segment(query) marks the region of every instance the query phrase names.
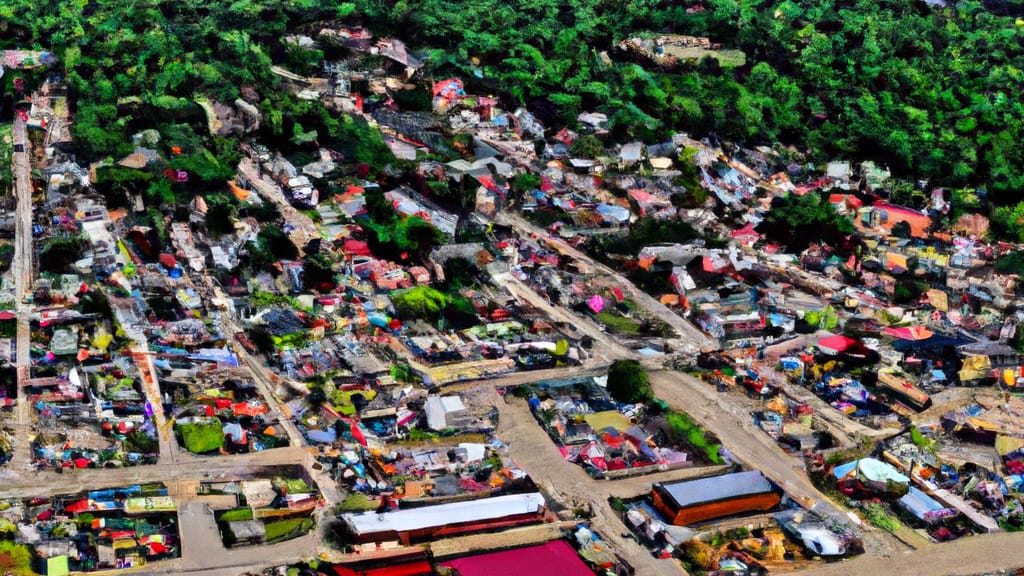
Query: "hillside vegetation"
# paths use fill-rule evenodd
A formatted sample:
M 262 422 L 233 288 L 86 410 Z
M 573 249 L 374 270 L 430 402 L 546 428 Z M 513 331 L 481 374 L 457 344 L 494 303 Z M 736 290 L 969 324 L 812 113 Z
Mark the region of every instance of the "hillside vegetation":
M 197 156 L 179 162 L 219 180 L 233 159 L 226 144 L 214 142 L 203 131 L 196 93 L 229 102 L 246 86 L 256 89 L 267 121 L 264 131 L 284 143 L 315 129 L 336 139 L 357 139 L 366 131 L 329 117 L 318 103 L 294 101 L 282 92 L 268 67 L 274 61 L 302 73 L 314 73 L 321 57 L 339 56 L 337 51 L 284 46 L 279 38 L 313 23 L 339 21 L 397 35 L 428 55 L 427 74 L 461 74 L 474 90 L 504 95 L 508 104 L 528 104 L 549 125 L 572 124 L 578 111 L 597 109 L 610 113 L 615 136 L 655 137 L 677 128 L 746 143 L 790 143 L 822 160 L 838 156 L 880 160 L 891 165 L 897 175 L 929 178 L 934 185 L 986 187 L 995 203 L 1009 203 L 1024 186 L 1024 105 L 1017 98 L 1024 80 L 1024 20 L 1016 20 L 1017 4 L 969 1 L 938 8 L 917 0 L 870 1 L 814 0 L 711 0 L 691 4 L 654 0 L 475 0 L 467 3 L 436 0 L 356 0 L 349 2 L 302 0 L 240 0 L 225 2 L 138 0 L 8 1 L 0 7 L 5 47 L 50 49 L 64 62 L 77 109 L 76 144 L 87 159 L 130 149 L 128 136 L 142 128 L 156 127 Z M 641 32 L 667 32 L 704 36 L 747 55 L 745 66 L 724 69 L 711 57 L 669 72 L 627 58 L 614 49 L 618 41 Z M 211 151 L 199 157 L 197 147 Z
M 984 186 L 1003 203 L 1024 186 L 1024 157 L 1020 143 L 1024 126 L 1024 106 L 1016 98 L 1024 80 L 1024 21 L 990 12 L 979 2 L 967 1 L 950 8 L 933 7 L 920 0 L 871 1 L 803 0 L 713 0 L 685 3 L 645 0 L 626 2 L 575 0 L 480 0 L 472 2 L 356 0 L 357 8 L 378 26 L 382 21 L 416 45 L 433 46 L 433 65 L 472 74 L 475 57 L 484 78 L 526 102 L 547 101 L 557 117 L 570 118 L 580 110 L 597 108 L 610 111 L 617 131 L 641 133 L 683 129 L 699 134 L 715 131 L 725 139 L 768 143 L 779 140 L 813 152 L 820 160 L 838 156 L 884 161 L 899 175 L 931 178 L 934 184 Z M 660 72 L 612 56 L 610 65 L 598 55 L 639 30 L 704 36 L 747 54 L 747 66 L 725 70 L 709 59 L 672 73 Z M 1000 5 L 1000 13 L 1011 13 L 1014 5 Z

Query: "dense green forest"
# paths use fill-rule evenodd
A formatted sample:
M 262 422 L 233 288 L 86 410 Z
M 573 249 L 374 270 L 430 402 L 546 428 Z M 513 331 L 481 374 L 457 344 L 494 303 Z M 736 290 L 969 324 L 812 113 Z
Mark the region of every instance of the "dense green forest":
M 477 0 L 470 2 L 357 0 L 357 7 L 375 23 L 404 33 L 416 45 L 434 46 L 433 61 L 472 73 L 472 58 L 478 59 L 483 76 L 526 101 L 548 100 L 564 118 L 591 107 L 608 109 L 620 131 L 651 132 L 682 128 L 701 134 L 716 131 L 721 137 L 740 141 L 792 143 L 822 159 L 839 156 L 885 161 L 901 176 L 930 178 L 935 184 L 984 186 L 998 203 L 1010 202 L 1024 186 L 1024 105 L 1017 98 L 1024 80 L 1024 22 L 995 14 L 976 1 L 959 2 L 955 7 L 933 7 L 920 0 L 710 0 L 685 3 L 644 0 L 625 2 L 577 0 Z M 747 54 L 747 67 L 724 70 L 709 60 L 672 73 L 650 70 L 622 59 L 602 60 L 598 53 L 612 50 L 617 41 L 643 30 L 704 36 Z
M 339 140 L 361 140 L 367 133 L 329 116 L 319 104 L 293 101 L 280 91 L 268 66 L 275 61 L 309 73 L 325 52 L 284 47 L 280 36 L 312 23 L 339 19 L 399 37 L 428 56 L 427 74 L 461 74 L 474 90 L 501 94 L 509 104 L 528 104 L 548 125 L 571 124 L 579 110 L 599 109 L 610 113 L 615 136 L 656 137 L 677 129 L 751 143 L 791 143 L 820 160 L 838 157 L 881 160 L 901 176 L 929 178 L 933 184 L 984 187 L 997 204 L 1012 203 L 1024 185 L 1024 105 L 1018 98 L 1024 77 L 1024 23 L 1011 15 L 1016 5 L 964 1 L 953 7 L 932 6 L 920 0 L 707 0 L 703 2 L 556 0 L 355 0 L 348 2 L 305 0 L 241 0 L 222 2 L 139 0 L 10 0 L 0 5 L 3 47 L 51 49 L 63 61 L 76 106 L 75 137 L 85 160 L 125 151 L 135 130 L 154 126 L 201 157 L 189 159 L 218 179 L 229 171 L 230 146 L 214 143 L 203 131 L 196 93 L 229 102 L 246 85 L 256 90 L 268 121 L 264 136 L 284 145 L 312 128 Z M 670 32 L 703 36 L 747 53 L 747 65 L 723 69 L 711 58 L 669 72 L 631 61 L 615 50 L 616 42 L 639 32 Z
M 280 79 L 269 70 L 273 62 L 302 73 L 315 73 L 325 55 L 322 51 L 303 49 L 281 42 L 285 34 L 315 23 L 329 22 L 353 10 L 350 5 L 312 0 L 241 0 L 230 2 L 139 0 L 12 0 L 0 3 L 0 49 L 41 49 L 53 52 L 61 63 L 55 68 L 13 72 L 3 75 L 4 115 L 10 119 L 14 78 L 23 78 L 28 94 L 50 73 L 65 74 L 72 114 L 74 144 L 80 161 L 117 160 L 135 148 L 132 136 L 144 130 L 155 130 L 160 140 L 154 146 L 165 160 L 159 167 L 188 172 L 188 183 L 171 183 L 155 169 L 142 171 L 109 166 L 98 172 L 96 184 L 112 206 L 124 205 L 127 193 L 142 192 L 151 206 L 183 206 L 196 194 L 204 194 L 211 211 L 211 231 L 231 226 L 227 216 L 237 212 L 237 201 L 226 191 L 225 181 L 233 177 L 240 154 L 237 138 L 211 136 L 201 99 L 230 103 L 242 95 L 254 102 L 265 117 L 259 139 L 286 153 L 301 153 L 300 146 L 312 139 L 348 154 L 351 159 L 381 167 L 393 160 L 380 135 L 361 119 L 337 116 L 317 101 L 298 100 L 280 87 Z M 153 224 L 160 225 L 158 212 Z

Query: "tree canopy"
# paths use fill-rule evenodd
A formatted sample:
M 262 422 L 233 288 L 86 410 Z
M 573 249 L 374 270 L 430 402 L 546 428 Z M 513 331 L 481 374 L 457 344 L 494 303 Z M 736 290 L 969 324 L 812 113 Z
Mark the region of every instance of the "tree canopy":
M 617 360 L 611 366 L 608 374 L 607 389 L 612 398 L 619 402 L 626 403 L 635 403 L 648 401 L 653 398 L 653 393 L 650 387 L 646 370 L 640 363 L 634 360 Z
M 162 137 L 157 146 L 171 167 L 195 174 L 189 185 L 220 186 L 234 166 L 236 141 L 219 142 L 210 133 L 201 102 L 208 99 L 228 103 L 245 94 L 265 115 L 260 137 L 287 152 L 299 149 L 310 135 L 375 171 L 394 161 L 379 132 L 360 118 L 332 114 L 318 101 L 301 101 L 284 90 L 270 69 L 273 62 L 309 73 L 317 61 L 345 55 L 340 47 L 296 48 L 280 41 L 284 34 L 325 24 L 365 24 L 379 35 L 394 34 L 427 57 L 426 75 L 459 75 L 470 92 L 499 94 L 505 106 L 527 105 L 549 128 L 575 124 L 578 112 L 595 109 L 608 114 L 612 137 L 662 138 L 675 129 L 758 145 L 778 141 L 807 150 L 816 162 L 841 156 L 889 164 L 895 174 L 950 187 L 984 187 L 995 205 L 1013 204 L 1024 185 L 1024 106 L 1017 97 L 1024 79 L 1024 29 L 1017 4 L 970 0 L 937 7 L 918 0 L 857 1 L 841 0 L 708 0 L 696 5 L 660 0 L 597 2 L 586 0 L 476 0 L 472 2 L 351 0 L 244 0 L 212 3 L 193 0 L 9 0 L 0 4 L 0 20 L 6 26 L 0 48 L 46 49 L 56 54 L 68 85 L 74 141 L 82 161 L 127 155 L 134 147 L 131 135 L 152 128 Z M 745 54 L 745 64 L 732 66 L 710 57 L 669 70 L 636 60 L 616 47 L 625 37 L 662 32 L 703 36 Z M 110 181 L 111 190 L 141 189 L 152 197 L 167 199 L 198 192 L 155 180 Z M 10 100 L 16 75 L 31 89 L 47 76 L 44 70 L 6 74 L 0 82 Z M 397 98 L 422 109 L 425 92 L 415 91 Z
M 775 241 L 785 244 L 789 249 L 798 252 L 805 249 L 813 242 L 824 242 L 834 247 L 840 247 L 847 236 L 853 234 L 855 230 L 852 222 L 848 217 L 838 214 L 832 204 L 816 194 L 790 195 L 773 199 L 771 210 L 762 222 L 758 225 L 757 230 Z
M 431 66 L 443 73 L 458 73 L 486 90 L 504 89 L 512 101 L 528 105 L 546 121 L 572 124 L 577 112 L 594 108 L 608 112 L 614 134 L 653 135 L 677 128 L 700 134 L 715 131 L 725 138 L 757 143 L 779 140 L 809 150 L 818 160 L 842 156 L 883 161 L 901 176 L 925 176 L 940 185 L 982 185 L 990 190 L 1000 204 L 1024 187 L 1024 107 L 1016 98 L 1022 83 L 1024 29 L 1007 10 L 993 11 L 977 0 L 934 7 L 918 0 L 869 1 L 707 0 L 695 11 L 692 3 L 645 0 L 637 2 L 591 2 L 584 0 L 482 0 L 466 3 L 425 0 L 416 3 L 355 0 L 355 14 L 373 27 L 397 34 L 429 52 Z M 703 36 L 746 54 L 746 65 L 721 67 L 712 58 L 669 71 L 641 65 L 615 51 L 616 42 L 645 31 Z

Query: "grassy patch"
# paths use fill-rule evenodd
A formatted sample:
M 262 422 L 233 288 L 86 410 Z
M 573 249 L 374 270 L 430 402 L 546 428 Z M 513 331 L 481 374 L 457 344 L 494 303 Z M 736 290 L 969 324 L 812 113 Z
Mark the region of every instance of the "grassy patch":
M 343 391 L 339 390 L 331 394 L 330 400 L 335 409 L 345 415 L 352 415 L 356 413 L 356 408 L 352 402 L 352 397 L 356 395 L 362 396 L 367 402 L 374 399 L 376 395 L 376 391 L 372 390 L 353 390 Z
M 246 521 L 253 520 L 253 513 L 251 509 L 247 507 L 245 508 L 239 508 L 228 510 L 222 513 L 219 518 L 219 521 L 223 522 Z
M 708 461 L 714 464 L 722 464 L 723 461 L 719 453 L 720 445 L 713 436 L 696 424 L 688 414 L 681 412 L 670 412 L 666 417 L 673 435 L 677 441 L 686 443 L 696 450 L 703 452 Z
M 295 494 L 308 493 L 312 491 L 308 484 L 302 479 L 283 479 L 279 481 L 286 489 L 288 494 Z
M 596 319 L 614 333 L 632 336 L 639 336 L 641 325 L 630 318 L 625 317 L 606 310 L 595 315 Z
M 863 506 L 862 510 L 867 520 L 874 526 L 889 532 L 894 533 L 900 529 L 901 525 L 898 519 L 888 513 L 884 507 L 879 504 L 871 503 Z
M 271 542 L 282 539 L 293 538 L 306 533 L 313 528 L 314 523 L 311 518 L 294 518 L 269 523 L 265 524 L 266 536 L 266 542 Z
M 360 492 L 351 492 L 338 506 L 338 512 L 350 512 L 374 510 L 378 508 L 378 502 L 369 498 L 364 494 Z
M 221 423 L 216 420 L 207 422 L 194 423 L 179 425 L 178 430 L 185 448 L 192 453 L 205 453 L 220 449 L 224 443 L 224 436 Z

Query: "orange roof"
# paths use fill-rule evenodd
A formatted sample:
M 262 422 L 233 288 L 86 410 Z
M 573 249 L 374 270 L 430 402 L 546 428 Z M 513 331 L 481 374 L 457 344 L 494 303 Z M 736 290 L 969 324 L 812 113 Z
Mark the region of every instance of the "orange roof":
M 899 222 L 907 222 L 911 229 L 911 235 L 920 238 L 927 238 L 929 235 L 929 229 L 932 223 L 931 218 L 927 215 L 909 208 L 881 202 L 873 206 L 876 210 L 881 211 L 886 215 L 886 219 L 880 222 L 880 226 L 888 232 Z
M 247 200 L 250 194 L 250 191 L 245 189 L 238 186 L 235 180 L 231 180 L 227 182 L 227 183 L 233 194 L 238 200 L 243 201 Z

